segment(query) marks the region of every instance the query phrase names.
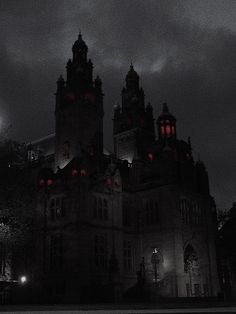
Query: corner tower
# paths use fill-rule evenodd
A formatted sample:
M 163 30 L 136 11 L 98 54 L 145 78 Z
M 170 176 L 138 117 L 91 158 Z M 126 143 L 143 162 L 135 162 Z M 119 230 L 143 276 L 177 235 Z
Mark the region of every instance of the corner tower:
M 73 57 L 67 61 L 67 81 L 61 75 L 57 82 L 56 103 L 55 115 L 56 117 L 56 141 L 55 145 L 56 149 L 55 160 L 55 169 L 62 168 L 71 160 L 75 157 L 80 157 L 83 155 L 89 155 L 96 161 L 98 165 L 101 160 L 103 149 L 103 100 L 102 83 L 99 77 L 93 80 L 93 65 L 90 59 L 87 59 L 88 48 L 80 33 L 78 38 L 73 45 L 72 49 Z
M 153 143 L 155 139 L 153 112 L 152 106 L 149 104 L 145 106 L 143 89 L 139 87 L 139 77 L 132 64 L 131 63 L 130 69 L 126 76 L 126 87 L 123 88 L 122 93 L 122 106 L 119 105 L 115 106 L 114 115 L 113 135 L 114 139 L 114 150 L 117 157 L 121 159 L 125 159 L 131 162 L 134 156 L 138 155 L 142 156 Z

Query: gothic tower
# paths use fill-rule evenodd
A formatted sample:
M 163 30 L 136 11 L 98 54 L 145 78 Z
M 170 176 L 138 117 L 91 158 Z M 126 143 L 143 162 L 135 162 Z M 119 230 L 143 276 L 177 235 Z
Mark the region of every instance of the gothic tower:
M 155 139 L 153 112 L 152 106 L 149 104 L 145 106 L 143 89 L 139 87 L 139 77 L 132 64 L 131 63 L 130 69 L 126 76 L 126 87 L 123 88 L 122 93 L 122 106 L 116 105 L 114 112 L 114 126 L 113 130 L 114 144 L 114 150 L 117 157 L 121 159 L 125 159 L 131 162 L 134 156 L 140 156 L 144 155 L 148 148 L 148 147 L 152 145 Z
M 55 115 L 56 117 L 56 134 L 55 145 L 56 149 L 55 160 L 55 169 L 62 168 L 71 160 L 75 157 L 90 156 L 96 161 L 98 167 L 102 157 L 103 149 L 103 103 L 102 82 L 98 76 L 93 82 L 93 65 L 90 59 L 87 60 L 88 48 L 80 33 L 72 48 L 73 57 L 67 63 L 67 78 L 66 82 L 61 75 L 57 82 L 56 103 Z

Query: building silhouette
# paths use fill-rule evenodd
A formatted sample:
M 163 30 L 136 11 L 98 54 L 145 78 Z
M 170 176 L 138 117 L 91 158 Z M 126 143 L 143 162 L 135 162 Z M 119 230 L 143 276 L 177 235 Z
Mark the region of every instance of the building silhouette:
M 113 129 L 114 153 L 108 153 L 103 147 L 103 98 L 102 81 L 98 76 L 93 80 L 93 64 L 87 56 L 88 48 L 80 33 L 72 48 L 73 57 L 67 63 L 67 79 L 60 76 L 57 83 L 55 115 L 56 123 L 55 134 L 32 143 L 29 148 L 28 155 L 38 186 L 38 204 L 35 215 L 39 226 L 39 232 L 36 243 L 35 265 L 33 271 L 35 290 L 44 300 L 66 302 L 91 302 L 111 300 L 145 295 L 151 298 L 166 297 L 199 297 L 216 296 L 219 291 L 215 247 L 216 226 L 215 221 L 215 203 L 209 192 L 208 174 L 203 163 L 193 159 L 190 139 L 186 142 L 177 138 L 176 118 L 169 111 L 167 104 L 163 104 L 162 111 L 155 123 L 152 106 L 145 103 L 144 92 L 139 85 L 139 77 L 132 64 L 125 78 L 125 86 L 122 90 L 121 104 L 114 107 Z

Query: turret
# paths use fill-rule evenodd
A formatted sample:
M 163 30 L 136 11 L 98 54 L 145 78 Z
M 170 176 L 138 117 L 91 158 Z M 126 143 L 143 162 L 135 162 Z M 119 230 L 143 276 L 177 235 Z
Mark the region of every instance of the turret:
M 159 140 L 165 140 L 163 141 L 174 139 L 176 139 L 176 120 L 174 116 L 170 113 L 168 107 L 166 103 L 164 103 L 161 115 L 158 117 L 157 122 L 157 128 L 158 132 Z

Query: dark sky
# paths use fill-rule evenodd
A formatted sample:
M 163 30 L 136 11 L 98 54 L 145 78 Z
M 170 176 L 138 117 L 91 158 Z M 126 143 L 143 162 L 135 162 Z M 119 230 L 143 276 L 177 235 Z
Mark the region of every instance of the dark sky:
M 94 64 L 94 74 L 99 73 L 103 81 L 105 113 L 104 133 L 106 146 L 111 148 L 111 123 L 113 107 L 120 99 L 120 94 L 131 60 L 140 75 L 146 98 L 155 107 L 155 117 L 160 112 L 162 103 L 167 102 L 171 111 L 177 117 L 177 130 L 179 138 L 187 139 L 189 134 L 192 139 L 193 152 L 196 159 L 198 154 L 205 163 L 209 173 L 212 194 L 216 200 L 218 208 L 229 208 L 236 199 L 235 193 L 236 189 L 236 122 L 236 1 L 224 0 L 169 1 L 97 0 L 92 1 L 64 0 L 0 0 L 0 132 L 20 141 L 29 141 L 54 132 L 55 83 L 60 73 L 65 74 L 65 65 L 71 54 L 71 46 L 76 39 L 80 29 L 89 47 L 89 54 Z

